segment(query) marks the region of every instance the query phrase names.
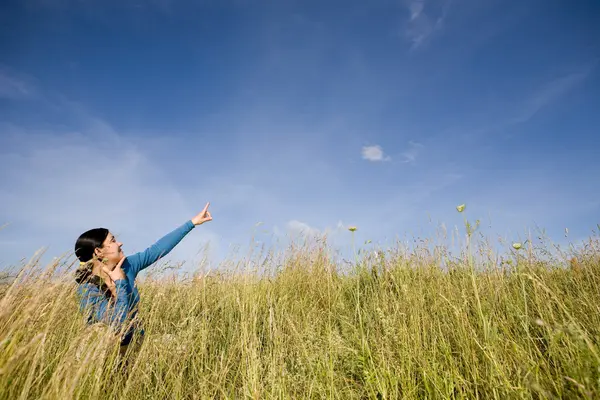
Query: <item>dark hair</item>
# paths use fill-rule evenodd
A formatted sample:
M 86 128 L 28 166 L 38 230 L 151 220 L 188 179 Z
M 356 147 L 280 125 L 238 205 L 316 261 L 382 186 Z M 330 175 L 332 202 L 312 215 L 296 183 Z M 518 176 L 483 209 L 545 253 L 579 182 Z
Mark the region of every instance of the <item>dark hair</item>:
M 75 254 L 81 262 L 88 262 L 93 258 L 95 249 L 98 248 L 102 248 L 104 242 L 108 236 L 109 230 L 105 228 L 96 228 L 87 231 L 80 235 L 75 244 Z
M 108 235 L 109 230 L 105 228 L 95 228 L 90 230 L 89 230 L 80 235 L 75 244 L 75 254 L 76 256 L 82 264 L 75 272 L 75 278 L 76 282 L 80 283 L 88 279 L 92 274 L 91 266 L 93 265 L 89 262 L 93 259 L 95 248 L 103 248 L 103 243 Z

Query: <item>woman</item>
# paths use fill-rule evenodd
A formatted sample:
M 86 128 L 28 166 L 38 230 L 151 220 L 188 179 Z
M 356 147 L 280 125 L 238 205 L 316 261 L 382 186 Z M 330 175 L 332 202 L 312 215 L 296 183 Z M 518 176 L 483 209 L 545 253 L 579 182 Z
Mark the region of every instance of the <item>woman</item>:
M 135 279 L 140 272 L 170 252 L 194 227 L 212 220 L 208 202 L 203 210 L 193 218 L 165 236 L 144 251 L 125 257 L 122 250 L 122 243 L 116 241 L 114 235 L 104 228 L 96 228 L 83 233 L 77 240 L 75 246 L 75 253 L 80 262 L 80 266 L 77 270 L 75 279 L 78 284 L 77 293 L 80 304 L 80 311 L 86 316 L 87 324 L 104 323 L 121 333 L 120 345 L 122 353 L 132 341 L 136 330 L 143 338 L 144 331 L 140 327 L 137 318 L 137 307 L 140 299 L 138 291 L 135 285 Z

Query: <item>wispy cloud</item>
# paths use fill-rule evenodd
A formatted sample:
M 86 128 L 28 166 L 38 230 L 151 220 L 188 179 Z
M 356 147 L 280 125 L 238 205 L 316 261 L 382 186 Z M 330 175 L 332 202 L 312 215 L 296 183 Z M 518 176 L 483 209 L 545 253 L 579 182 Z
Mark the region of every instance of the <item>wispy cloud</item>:
M 403 156 L 402 162 L 411 164 L 415 162 L 418 156 L 420 151 L 424 146 L 420 143 L 412 141 L 409 141 L 409 149 L 402 153 L 402 158 Z
M 0 98 L 6 98 L 15 100 L 19 99 L 23 99 L 35 96 L 36 92 L 35 86 L 31 83 L 27 77 L 15 73 L 9 70 L 8 68 L 0 66 Z
M 410 17 L 410 21 L 416 20 L 421 14 L 423 10 L 424 6 L 424 0 L 415 0 L 409 2 L 408 7 L 410 11 L 411 16 Z
M 364 146 L 362 149 L 362 158 L 369 161 L 374 162 L 388 161 L 392 158 L 384 154 L 382 147 L 379 145 L 373 145 L 371 146 Z
M 509 120 L 509 124 L 514 124 L 526 122 L 535 116 L 539 111 L 557 101 L 566 94 L 587 79 L 594 69 L 597 63 L 597 61 L 592 64 L 589 64 L 567 74 L 555 78 L 542 85 L 529 95 L 523 104 L 517 115 Z
M 0 158 L 0 168 L 6 172 L 0 184 L 0 221 L 12 223 L 3 233 L 12 237 L 28 237 L 10 250 L 23 255 L 31 255 L 41 247 L 50 247 L 53 256 L 72 251 L 72 245 L 79 234 L 92 227 L 102 226 L 111 229 L 124 241 L 127 253 L 141 250 L 196 213 L 207 199 L 196 199 L 196 205 L 184 198 L 179 188 L 170 182 L 162 168 L 137 145 L 115 131 L 105 122 L 91 120 L 89 125 L 76 131 L 68 130 L 37 131 L 15 126 L 2 126 L 4 149 Z M 192 260 L 206 242 L 215 250 L 220 239 L 207 225 L 193 233 L 195 239 L 183 241 L 169 257 Z M 3 259 L 2 262 L 16 262 Z
M 519 99 L 512 101 L 504 100 L 494 106 L 494 111 L 485 122 L 467 127 L 456 128 L 444 131 L 439 135 L 445 137 L 455 134 L 465 140 L 469 140 L 512 128 L 518 125 L 527 123 L 546 109 L 559 102 L 572 91 L 589 79 L 598 64 L 598 60 L 590 63 L 583 64 L 567 73 L 546 80 L 532 89 L 521 88 L 518 95 Z
M 404 33 L 407 38 L 411 43 L 411 48 L 415 49 L 421 46 L 437 32 L 442 29 L 451 1 L 449 0 L 406 0 L 405 5 L 409 14 Z

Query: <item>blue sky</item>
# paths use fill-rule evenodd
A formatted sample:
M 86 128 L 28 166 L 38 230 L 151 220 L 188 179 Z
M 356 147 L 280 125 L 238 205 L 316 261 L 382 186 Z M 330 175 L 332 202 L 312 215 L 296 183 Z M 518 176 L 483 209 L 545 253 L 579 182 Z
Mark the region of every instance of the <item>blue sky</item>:
M 209 243 L 212 266 L 232 251 L 231 245 L 245 245 L 252 239 L 262 242 L 327 232 L 333 245 L 347 250 L 351 238 L 347 226 L 358 225 L 357 242 L 369 239 L 382 246 L 413 236 L 432 237 L 442 224 L 450 231 L 463 223 L 455 205 L 466 203 L 469 218 L 482 220 L 482 231 L 492 239 L 520 240 L 540 227 L 555 241 L 578 240 L 587 238 L 600 222 L 599 147 L 600 105 L 600 5 L 595 1 L 404 0 L 336 1 L 115 1 L 28 0 L 4 2 L 0 14 L 0 202 L 0 241 L 0 265 L 6 266 L 32 256 L 39 248 L 48 248 L 47 258 L 70 252 L 77 235 L 94 226 L 108 227 L 125 243 L 125 253 L 138 252 L 198 212 L 210 200 L 214 221 L 191 232 L 170 256 L 174 260 L 202 259 L 202 248 Z

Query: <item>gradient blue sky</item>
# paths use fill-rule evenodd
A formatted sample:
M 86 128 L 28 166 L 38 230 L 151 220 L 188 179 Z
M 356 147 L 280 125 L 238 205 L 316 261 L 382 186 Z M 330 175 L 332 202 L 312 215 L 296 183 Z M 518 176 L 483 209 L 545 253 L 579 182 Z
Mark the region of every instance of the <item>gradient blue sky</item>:
M 305 233 L 329 232 L 333 245 L 346 249 L 350 239 L 347 225 L 358 225 L 357 241 L 369 239 L 384 246 L 398 238 L 432 235 L 442 223 L 449 231 L 462 223 L 455 206 L 466 202 L 469 218 L 482 220 L 482 229 L 491 239 L 523 240 L 529 229 L 542 228 L 554 240 L 563 241 L 566 227 L 571 241 L 588 237 L 600 221 L 600 134 L 600 4 L 593 0 L 568 1 L 430 0 L 315 1 L 61 0 L 4 1 L 0 8 L 0 223 L 10 223 L 0 231 L 0 265 L 10 265 L 46 246 L 50 258 L 70 251 L 79 233 L 96 226 L 109 227 L 125 243 L 125 253 L 139 251 L 195 214 L 210 200 L 214 221 L 193 231 L 170 256 L 173 260 L 202 258 L 201 248 L 209 243 L 215 263 L 230 252 L 230 244 L 247 244 L 255 230 L 258 242 Z

